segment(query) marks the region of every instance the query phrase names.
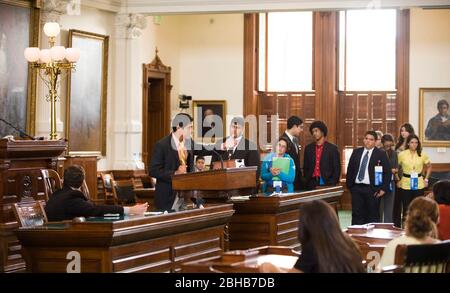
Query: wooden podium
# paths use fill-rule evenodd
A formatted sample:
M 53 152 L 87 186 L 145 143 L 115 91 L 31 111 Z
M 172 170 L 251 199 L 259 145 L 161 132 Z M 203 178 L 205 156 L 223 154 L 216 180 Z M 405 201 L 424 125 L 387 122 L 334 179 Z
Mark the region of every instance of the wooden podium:
M 67 144 L 66 140 L 24 140 L 0 139 L 0 272 L 11 272 L 25 269 L 25 264 L 20 253 L 21 247 L 13 231 L 18 227 L 13 211 L 13 203 L 22 202 L 37 200 L 45 200 L 44 186 L 40 171 L 42 169 L 52 169 L 57 170 L 58 158 L 67 148 Z
M 231 168 L 182 174 L 174 175 L 172 179 L 172 188 L 177 191 L 187 192 L 191 192 L 195 191 L 195 195 L 207 199 L 208 202 L 227 201 L 231 196 L 240 195 L 249 195 L 256 187 L 256 179 L 257 166 L 249 166 L 251 167 Z

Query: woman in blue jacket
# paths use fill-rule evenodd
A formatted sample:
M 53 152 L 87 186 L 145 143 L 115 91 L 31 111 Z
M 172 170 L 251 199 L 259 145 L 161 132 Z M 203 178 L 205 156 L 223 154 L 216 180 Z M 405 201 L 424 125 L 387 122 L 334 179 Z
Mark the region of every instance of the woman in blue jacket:
M 274 190 L 273 186 L 274 176 L 276 181 L 281 181 L 282 185 L 282 191 L 291 193 L 295 190 L 293 184 L 295 177 L 295 164 L 292 158 L 286 153 L 288 150 L 288 141 L 283 137 L 278 139 L 276 151 L 269 154 L 264 157 L 262 164 L 261 173 L 261 177 L 264 182 L 262 186 L 262 191 L 266 193 L 270 193 Z M 289 167 L 288 171 L 284 171 L 279 168 L 273 168 L 273 159 L 278 157 L 279 158 L 287 158 L 289 161 Z

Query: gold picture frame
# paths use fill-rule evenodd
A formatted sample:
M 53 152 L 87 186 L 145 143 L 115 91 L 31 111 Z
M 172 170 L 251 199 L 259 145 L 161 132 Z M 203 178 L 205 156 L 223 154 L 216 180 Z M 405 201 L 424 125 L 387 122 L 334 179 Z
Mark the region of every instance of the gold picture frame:
M 0 61 L 1 65 L 0 74 L 0 103 L 2 107 L 0 110 L 0 117 L 8 121 L 16 127 L 26 132 L 31 135 L 35 135 L 36 91 L 37 73 L 27 62 L 22 54 L 17 56 L 18 52 L 23 52 L 26 47 L 38 47 L 39 41 L 40 11 L 40 2 L 31 0 L 0 0 Z M 0 137 L 16 132 L 9 126 L 0 122 Z M 3 106 L 8 104 L 8 108 Z
M 419 88 L 419 134 L 423 146 L 434 147 L 450 147 L 450 111 L 448 106 L 450 103 L 450 88 Z M 446 115 L 442 116 L 441 114 L 445 114 L 445 106 L 446 108 Z
M 193 102 L 194 136 L 194 140 L 199 143 L 210 144 L 214 143 L 226 136 L 226 117 L 227 113 L 226 100 L 195 100 Z M 211 118 L 206 118 L 205 114 L 209 116 Z
M 108 54 L 109 36 L 92 33 L 78 30 L 69 30 L 69 47 L 75 47 L 80 49 L 81 53 L 74 72 L 70 73 L 68 79 L 68 85 L 66 117 L 66 137 L 68 140 L 68 147 L 69 155 L 91 155 L 106 156 L 106 128 L 108 61 Z

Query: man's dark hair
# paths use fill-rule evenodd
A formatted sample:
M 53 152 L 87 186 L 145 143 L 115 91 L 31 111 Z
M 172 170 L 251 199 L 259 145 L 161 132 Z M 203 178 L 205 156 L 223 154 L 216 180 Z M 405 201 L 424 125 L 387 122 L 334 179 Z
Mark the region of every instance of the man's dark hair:
M 295 126 L 301 126 L 299 125 L 303 124 L 303 120 L 300 117 L 296 116 L 292 116 L 288 118 L 287 123 L 287 129 L 290 129 Z
M 230 125 L 234 125 L 236 124 L 242 127 L 244 127 L 244 122 L 245 124 L 244 118 L 239 116 L 235 116 L 237 117 L 234 117 L 231 121 Z
M 388 133 L 386 134 L 384 134 L 381 139 L 382 144 L 383 144 L 388 141 L 393 142 L 394 142 L 394 139 L 392 135 Z
M 205 158 L 203 156 L 199 155 L 196 157 L 195 163 L 196 162 L 199 160 L 205 160 Z
M 183 128 L 193 121 L 193 119 L 189 114 L 185 113 L 179 113 L 173 118 L 172 122 L 171 127 L 172 125 L 172 130 L 174 133 L 177 129 L 177 127 Z
M 85 173 L 84 168 L 78 165 L 72 165 L 65 169 L 64 174 L 64 178 L 63 185 L 67 187 L 80 188 L 85 178 Z
M 374 138 L 374 140 L 377 140 L 378 135 L 377 134 L 374 130 L 370 130 L 366 132 L 364 136 L 364 137 L 368 135 L 372 135 Z
M 310 132 L 312 135 L 314 127 L 315 128 L 318 128 L 323 134 L 326 138 L 328 130 L 326 124 L 324 122 L 320 121 L 314 121 L 310 126 Z
M 449 108 L 449 104 L 445 99 L 441 99 L 443 100 L 438 101 L 437 106 L 438 110 L 442 105 L 446 105 L 447 107 L 448 108 Z

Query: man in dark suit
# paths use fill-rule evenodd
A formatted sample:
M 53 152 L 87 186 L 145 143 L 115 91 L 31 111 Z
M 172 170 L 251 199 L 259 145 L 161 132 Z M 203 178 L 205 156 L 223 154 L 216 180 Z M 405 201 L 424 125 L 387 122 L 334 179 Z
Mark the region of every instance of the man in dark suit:
M 76 217 L 101 217 L 105 214 L 117 214 L 121 215 L 128 214 L 136 214 L 143 215 L 149 205 L 146 203 L 137 205 L 130 207 L 124 207 L 113 205 L 96 205 L 89 201 L 81 190 L 81 187 L 85 178 L 85 173 L 83 168 L 77 165 L 73 165 L 64 170 L 64 175 L 63 188 L 53 193 L 50 197 L 46 205 L 45 210 L 49 221 L 54 221 L 71 220 Z
M 260 165 L 260 156 L 255 143 L 250 141 L 243 136 L 244 119 L 241 117 L 234 117 L 230 124 L 230 135 L 217 143 L 216 147 L 219 151 L 212 156 L 212 162 L 220 161 L 219 154 L 223 160 L 243 160 L 242 163 L 246 166 L 258 166 L 257 176 L 257 180 L 259 179 Z
M 174 118 L 172 122 L 172 133 L 158 141 L 155 145 L 150 164 L 150 170 L 151 176 L 157 179 L 155 190 L 155 206 L 158 210 L 167 211 L 172 209 L 176 195 L 172 188 L 172 176 L 176 174 L 183 174 L 189 172 L 194 172 L 194 155 L 211 155 L 211 151 L 206 150 L 203 146 L 194 143 L 191 138 L 193 129 L 193 120 L 191 116 L 185 113 L 179 113 Z
M 287 121 L 287 130 L 280 136 L 288 140 L 289 145 L 288 146 L 288 153 L 294 161 L 295 165 L 296 173 L 294 183 L 294 190 L 300 190 L 302 187 L 301 181 L 302 175 L 300 163 L 300 158 L 301 146 L 299 142 L 299 137 L 304 127 L 302 119 L 296 116 L 291 116 Z
M 331 143 L 326 140 L 327 132 L 327 127 L 323 121 L 314 121 L 310 126 L 310 132 L 314 138 L 315 142 L 308 144 L 305 149 L 303 170 L 304 172 L 306 187 L 309 189 L 313 189 L 318 185 L 334 186 L 339 182 L 340 176 L 340 169 L 339 152 L 337 146 Z
M 367 131 L 364 140 L 364 147 L 358 148 L 353 151 L 348 164 L 346 179 L 346 183 L 351 193 L 352 201 L 352 225 L 357 225 L 380 221 L 379 207 L 382 196 L 388 192 L 391 176 L 391 170 L 389 161 L 386 152 L 375 147 L 377 136 L 376 131 Z M 376 172 L 381 174 L 377 183 L 376 176 Z

